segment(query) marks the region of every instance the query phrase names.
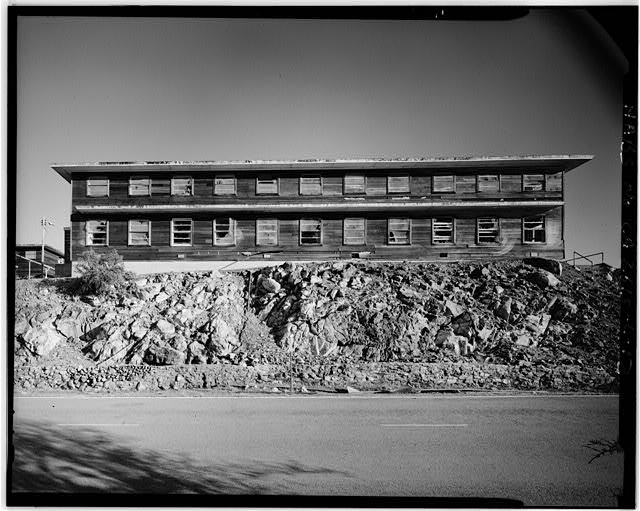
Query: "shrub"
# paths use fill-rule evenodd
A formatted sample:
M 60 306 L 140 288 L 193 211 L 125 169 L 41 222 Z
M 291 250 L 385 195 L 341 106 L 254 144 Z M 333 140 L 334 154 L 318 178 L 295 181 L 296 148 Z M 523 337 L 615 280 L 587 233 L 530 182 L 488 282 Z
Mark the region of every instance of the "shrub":
M 133 276 L 133 274 L 125 270 L 121 257 L 114 248 L 106 252 L 98 254 L 92 250 L 83 253 L 78 264 L 78 270 L 80 274 L 78 285 L 78 291 L 82 294 L 104 295 L 126 289 Z

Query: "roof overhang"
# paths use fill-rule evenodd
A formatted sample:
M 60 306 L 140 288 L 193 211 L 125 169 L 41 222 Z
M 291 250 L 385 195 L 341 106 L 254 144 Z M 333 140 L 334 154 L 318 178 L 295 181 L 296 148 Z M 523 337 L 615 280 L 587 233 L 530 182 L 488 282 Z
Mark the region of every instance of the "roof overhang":
M 432 171 L 442 170 L 461 171 L 475 169 L 493 169 L 507 172 L 528 171 L 537 171 L 545 173 L 553 173 L 570 170 L 593 159 L 593 155 L 533 155 L 529 156 L 441 157 L 426 158 L 362 159 L 350 159 L 270 160 L 232 161 L 216 161 L 106 162 L 62 164 L 52 164 L 52 168 L 69 183 L 75 174 L 149 173 L 209 172 L 280 171 L 284 170 L 305 171 L 334 170 L 395 170 L 422 169 Z

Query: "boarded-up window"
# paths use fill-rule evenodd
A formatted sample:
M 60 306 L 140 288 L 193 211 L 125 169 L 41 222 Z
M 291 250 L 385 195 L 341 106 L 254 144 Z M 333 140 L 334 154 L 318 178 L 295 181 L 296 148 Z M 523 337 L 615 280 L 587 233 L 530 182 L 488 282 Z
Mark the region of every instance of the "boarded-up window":
M 319 176 L 306 176 L 304 177 L 300 177 L 300 182 L 299 186 L 301 195 L 322 195 L 322 178 Z
M 108 246 L 108 221 L 104 220 L 94 220 L 86 222 L 86 246 Z
M 560 173 L 550 174 L 546 175 L 546 191 L 562 191 L 562 172 L 558 172 Z
M 477 218 L 477 241 L 479 244 L 486 243 L 497 243 L 499 240 L 499 222 L 498 218 Z
M 109 196 L 109 179 L 103 178 L 88 178 L 87 181 L 86 192 L 87 196 L 98 197 Z
M 192 219 L 172 219 L 171 224 L 171 246 L 190 246 L 192 243 Z
M 164 195 L 169 195 L 171 192 L 171 180 L 168 178 L 151 178 L 151 194 L 155 196 Z
M 387 183 L 388 193 L 409 193 L 410 189 L 409 176 L 388 176 Z
M 387 191 L 387 185 L 385 176 L 367 176 L 366 181 L 366 195 L 386 195 Z
M 544 191 L 544 183 L 545 179 L 543 174 L 524 174 L 523 177 L 523 191 Z
M 320 245 L 322 242 L 322 221 L 319 219 L 300 219 L 300 245 Z
M 193 178 L 189 177 L 182 177 L 178 178 L 172 178 L 171 191 L 172 195 L 184 196 L 193 195 Z
M 388 221 L 388 243 L 391 245 L 409 245 L 411 242 L 411 220 L 406 218 L 398 219 L 400 218 L 390 218 Z
M 231 176 L 216 176 L 214 179 L 214 195 L 234 195 L 236 192 L 236 182 L 235 177 Z
M 478 192 L 499 192 L 499 180 L 498 175 L 479 175 L 477 178 L 477 188 Z
M 365 194 L 365 175 L 350 174 L 344 175 L 344 194 Z
M 37 256 L 37 251 L 33 250 L 35 251 L 27 251 L 26 250 L 24 258 L 25 256 L 27 259 L 36 260 Z
M 214 245 L 223 246 L 235 245 L 235 221 L 231 218 L 217 218 L 213 220 L 213 239 Z
M 279 191 L 278 186 L 278 178 L 260 177 L 256 179 L 256 194 L 261 194 L 278 195 Z
M 262 246 L 265 245 L 267 246 L 278 245 L 278 219 L 258 219 L 256 222 L 256 245 Z
M 529 217 L 523 218 L 523 243 L 546 243 L 545 220 L 545 216 L 535 216 L 533 217 Z
M 432 221 L 432 242 L 435 244 L 443 244 L 454 243 L 455 239 L 454 234 L 454 222 L 453 218 L 434 218 Z
M 128 245 L 151 245 L 151 222 L 148 220 L 129 220 L 128 225 Z
M 433 176 L 433 182 L 432 191 L 435 193 L 451 193 L 455 192 L 455 176 L 451 175 L 443 175 L 441 176 Z
M 129 196 L 146 196 L 150 195 L 151 187 L 151 182 L 150 178 L 146 177 L 131 177 L 129 180 Z
M 365 218 L 345 218 L 343 224 L 343 241 L 345 245 L 365 245 Z

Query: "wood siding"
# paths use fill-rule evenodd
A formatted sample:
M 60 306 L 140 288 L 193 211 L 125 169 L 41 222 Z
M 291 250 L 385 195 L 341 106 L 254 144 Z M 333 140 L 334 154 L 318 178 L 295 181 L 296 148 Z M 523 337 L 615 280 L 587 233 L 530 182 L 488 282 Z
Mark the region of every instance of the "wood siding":
M 432 244 L 432 216 L 409 214 L 392 214 L 393 218 L 411 218 L 411 245 L 388 245 L 388 216 L 379 214 L 355 215 L 326 214 L 322 215 L 287 215 L 273 216 L 279 222 L 278 245 L 259 247 L 255 246 L 256 216 L 242 216 L 236 218 L 236 244 L 231 246 L 213 246 L 212 217 L 203 214 L 193 218 L 193 246 L 171 246 L 171 217 L 164 215 L 150 215 L 147 219 L 151 220 L 151 246 L 128 246 L 128 219 L 121 216 L 109 218 L 109 247 L 91 247 L 98 252 L 114 247 L 126 260 L 176 259 L 180 253 L 186 259 L 244 259 L 242 252 L 250 252 L 254 255 L 264 252 L 278 252 L 273 257 L 285 259 L 303 259 L 306 253 L 308 257 L 348 257 L 354 252 L 371 252 L 371 257 L 431 259 L 443 257 L 480 257 L 494 255 L 513 257 L 529 256 L 531 252 L 552 257 L 563 257 L 562 220 L 562 207 L 557 207 L 544 213 L 546 233 L 546 244 L 526 244 L 522 242 L 522 216 L 503 216 L 499 218 L 501 243 L 491 244 L 477 244 L 477 217 L 496 217 L 492 212 L 472 214 L 467 210 L 454 217 L 455 244 Z M 343 220 L 345 216 L 366 218 L 366 237 L 364 245 L 343 245 Z M 299 218 L 322 219 L 322 245 L 300 246 Z M 85 251 L 85 221 L 89 219 L 76 214 L 72 224 L 74 261 Z

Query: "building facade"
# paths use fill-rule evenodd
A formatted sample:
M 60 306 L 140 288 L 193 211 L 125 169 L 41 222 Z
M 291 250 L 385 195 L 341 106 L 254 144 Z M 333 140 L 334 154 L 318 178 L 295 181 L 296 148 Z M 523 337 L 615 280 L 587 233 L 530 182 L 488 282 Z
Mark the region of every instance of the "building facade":
M 15 250 L 15 266 L 16 278 L 36 278 L 53 277 L 57 276 L 57 266 L 64 261 L 64 254 L 56 249 L 48 245 L 44 245 L 44 258 L 42 252 L 42 245 L 36 244 L 28 244 L 24 245 L 16 245 Z
M 564 257 L 564 173 L 590 160 L 592 156 L 559 155 L 553 156 L 279 161 L 102 163 L 54 165 L 53 169 L 72 185 L 72 201 L 69 257 L 75 263 L 86 249 L 102 250 L 115 248 L 125 261 L 231 261 L 261 259 L 288 260 L 314 260 L 357 257 L 409 260 L 452 260 L 498 257 Z

